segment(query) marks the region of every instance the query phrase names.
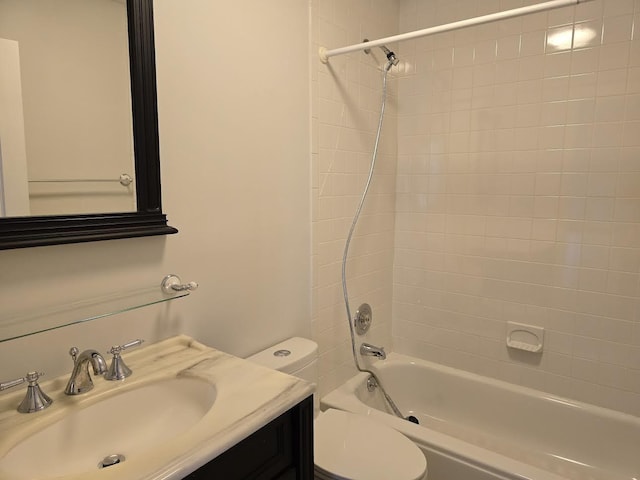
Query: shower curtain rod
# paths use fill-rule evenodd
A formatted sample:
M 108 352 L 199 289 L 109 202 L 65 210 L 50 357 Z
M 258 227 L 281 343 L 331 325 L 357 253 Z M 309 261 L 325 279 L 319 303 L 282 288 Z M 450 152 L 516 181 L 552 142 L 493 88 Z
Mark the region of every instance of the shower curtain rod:
M 323 63 L 327 63 L 330 57 L 367 49 L 390 43 L 402 41 L 459 29 L 467 27 L 520 16 L 552 9 L 584 3 L 592 0 L 552 0 L 546 2 L 481 16 L 415 31 L 388 37 L 372 41 L 364 42 L 345 47 L 329 50 L 324 47 L 320 47 L 319 52 L 320 59 Z

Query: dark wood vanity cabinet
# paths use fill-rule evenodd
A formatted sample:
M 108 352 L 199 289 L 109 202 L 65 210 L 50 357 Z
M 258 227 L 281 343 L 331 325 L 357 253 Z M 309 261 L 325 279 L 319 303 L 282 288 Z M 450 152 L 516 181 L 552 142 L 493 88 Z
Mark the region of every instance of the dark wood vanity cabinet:
M 313 480 L 313 397 L 310 396 L 259 430 L 183 479 L 185 480 Z

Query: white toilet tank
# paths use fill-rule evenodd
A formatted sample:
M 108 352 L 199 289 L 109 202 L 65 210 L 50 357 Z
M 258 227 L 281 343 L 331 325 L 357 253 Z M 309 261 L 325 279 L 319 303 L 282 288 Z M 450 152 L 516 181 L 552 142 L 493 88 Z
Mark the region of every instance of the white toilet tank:
M 270 347 L 247 358 L 249 361 L 292 375 L 310 382 L 316 384 L 318 380 L 317 360 L 318 350 L 318 346 L 314 341 L 299 337 L 292 337 L 276 345 Z
M 247 358 L 250 361 L 297 377 L 317 385 L 318 379 L 318 347 L 317 343 L 311 340 L 299 337 L 292 337 L 276 345 L 274 345 Z M 319 396 L 314 394 L 314 412 L 319 413 Z

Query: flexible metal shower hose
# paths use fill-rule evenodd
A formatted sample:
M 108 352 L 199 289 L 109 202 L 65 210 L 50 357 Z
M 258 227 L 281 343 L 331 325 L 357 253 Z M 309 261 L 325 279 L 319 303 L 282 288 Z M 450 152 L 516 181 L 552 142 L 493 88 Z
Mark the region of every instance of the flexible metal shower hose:
M 346 271 L 348 252 L 352 237 L 363 207 L 372 181 L 377 155 L 386 104 L 387 76 L 388 72 L 393 65 L 390 60 L 384 68 L 383 77 L 383 82 L 382 101 L 380 114 L 368 178 L 346 240 L 342 262 L 342 281 L 343 293 L 351 339 L 352 352 L 355 364 L 358 371 L 368 373 L 375 378 L 385 399 L 397 417 L 404 418 L 402 414 L 395 403 L 387 393 L 377 375 L 371 370 L 361 367 L 356 350 L 354 328 L 352 321 L 348 292 L 347 288 Z

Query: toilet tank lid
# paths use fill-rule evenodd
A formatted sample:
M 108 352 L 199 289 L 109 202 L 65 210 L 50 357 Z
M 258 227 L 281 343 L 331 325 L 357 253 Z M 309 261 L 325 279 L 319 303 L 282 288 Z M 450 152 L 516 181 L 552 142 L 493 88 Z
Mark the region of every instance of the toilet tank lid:
M 318 346 L 314 341 L 304 338 L 298 337 L 294 337 L 286 340 L 248 357 L 247 360 L 282 372 L 290 374 L 304 367 L 316 359 Z

